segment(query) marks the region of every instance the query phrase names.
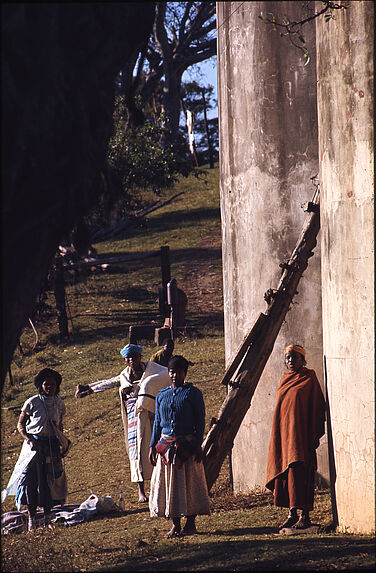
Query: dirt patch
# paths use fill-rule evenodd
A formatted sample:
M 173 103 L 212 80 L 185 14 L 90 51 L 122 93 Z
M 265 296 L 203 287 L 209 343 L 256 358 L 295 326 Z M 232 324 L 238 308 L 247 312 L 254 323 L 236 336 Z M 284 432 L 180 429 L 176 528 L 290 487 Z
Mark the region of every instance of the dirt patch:
M 212 312 L 219 313 L 223 313 L 223 295 L 221 247 L 221 231 L 220 227 L 215 227 L 196 247 L 194 256 L 187 262 L 184 280 L 184 290 L 188 298 L 188 303 L 190 312 L 201 314 L 207 314 Z

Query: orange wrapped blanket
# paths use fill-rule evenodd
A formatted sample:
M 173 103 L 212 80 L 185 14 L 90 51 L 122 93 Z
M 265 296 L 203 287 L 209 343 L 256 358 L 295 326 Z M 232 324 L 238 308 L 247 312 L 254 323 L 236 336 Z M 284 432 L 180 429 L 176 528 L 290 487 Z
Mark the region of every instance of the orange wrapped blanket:
M 266 487 L 272 491 L 274 490 L 274 481 L 276 477 L 286 471 L 292 462 L 303 462 L 305 467 L 317 467 L 316 452 L 320 438 L 324 434 L 325 408 L 325 400 L 319 383 L 314 370 L 302 367 L 299 372 L 284 372 L 277 390 L 277 401 L 274 413 L 271 436 L 269 445 L 266 480 Z

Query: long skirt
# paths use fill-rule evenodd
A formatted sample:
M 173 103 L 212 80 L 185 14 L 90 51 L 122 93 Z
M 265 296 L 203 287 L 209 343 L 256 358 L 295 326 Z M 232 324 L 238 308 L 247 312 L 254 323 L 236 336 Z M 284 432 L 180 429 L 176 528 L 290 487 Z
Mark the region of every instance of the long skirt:
M 284 473 L 275 478 L 274 489 L 274 505 L 280 507 L 303 509 L 309 511 L 313 511 L 314 491 L 314 480 L 315 470 L 312 464 L 308 469 L 303 462 L 293 462 Z
M 131 478 L 131 482 L 141 482 L 151 478 L 153 467 L 150 463 L 149 458 L 149 446 L 152 433 L 153 417 L 148 410 L 142 410 L 136 413 L 136 398 L 131 398 L 121 402 L 123 424 L 126 450 L 128 454 L 130 464 Z
M 183 516 L 198 515 L 210 515 L 209 499 L 203 463 L 195 461 L 193 457 L 188 458 L 188 459 L 179 470 L 174 464 L 166 464 L 162 461 L 162 457 L 158 454 L 156 465 L 153 470 L 150 488 L 149 502 L 150 516 L 157 517 L 178 518 Z
M 65 499 L 52 499 L 51 494 L 50 485 L 54 480 L 62 475 L 63 469 L 62 458 L 60 452 L 60 445 L 55 436 L 51 438 L 38 438 L 38 444 L 40 449 L 32 459 L 19 479 L 18 487 L 15 499 L 15 504 L 20 512 L 21 505 L 36 507 L 50 508 L 56 505 L 65 503 Z

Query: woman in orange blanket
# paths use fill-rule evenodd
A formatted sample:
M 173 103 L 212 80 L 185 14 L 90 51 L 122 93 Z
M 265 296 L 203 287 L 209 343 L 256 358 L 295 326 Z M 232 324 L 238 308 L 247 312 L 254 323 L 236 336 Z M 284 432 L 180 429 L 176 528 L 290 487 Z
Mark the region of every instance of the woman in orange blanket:
M 269 445 L 267 469 L 267 480 L 266 487 L 274 493 L 274 506 L 290 508 L 287 519 L 280 525 L 278 529 L 286 528 L 303 529 L 311 526 L 310 513 L 313 509 L 314 489 L 314 477 L 317 466 L 316 450 L 324 433 L 325 409 L 325 402 L 321 387 L 314 371 L 305 367 L 305 350 L 299 345 L 289 345 L 284 349 L 285 364 L 288 371 L 283 373 L 277 391 L 277 401 L 274 413 L 271 436 Z M 302 510 L 300 519 L 297 512 L 298 508 Z

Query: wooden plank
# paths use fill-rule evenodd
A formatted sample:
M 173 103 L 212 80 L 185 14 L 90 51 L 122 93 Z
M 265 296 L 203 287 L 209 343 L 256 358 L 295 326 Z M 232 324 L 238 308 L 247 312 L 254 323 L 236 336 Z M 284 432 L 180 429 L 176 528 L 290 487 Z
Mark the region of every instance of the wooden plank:
M 241 343 L 235 353 L 233 359 L 227 369 L 222 379 L 221 384 L 228 385 L 232 377 L 235 373 L 249 347 L 253 342 L 258 334 L 261 326 L 266 318 L 264 314 L 261 312 L 258 318 L 253 326 Z
M 155 251 L 149 251 L 142 253 L 136 253 L 132 255 L 121 256 L 115 257 L 106 257 L 92 261 L 69 264 L 64 263 L 63 265 L 64 269 L 70 270 L 72 269 L 84 267 L 99 266 L 105 264 L 117 264 L 151 257 L 155 257 L 160 256 L 160 250 Z
M 112 225 L 104 229 L 95 232 L 92 236 L 92 243 L 102 242 L 117 235 L 118 234 L 136 223 L 138 219 L 142 219 L 146 215 L 154 211 L 163 207 L 168 204 L 176 198 L 184 193 L 184 190 L 175 194 L 166 200 L 159 200 L 149 207 L 141 210 L 136 213 L 131 217 L 127 219 L 122 219 L 117 221 Z
M 140 218 L 168 204 L 176 198 L 186 192 L 182 191 L 175 194 L 166 200 L 165 201 L 159 200 L 158 201 L 148 208 L 143 209 L 137 212 L 136 215 L 137 218 Z
M 230 384 L 229 390 L 219 412 L 217 419 L 211 427 L 202 445 L 203 455 L 207 484 L 209 491 L 217 478 L 224 460 L 233 446 L 233 441 L 248 410 L 257 385 L 273 348 L 274 344 L 294 296 L 300 279 L 308 264 L 308 260 L 312 256 L 320 226 L 320 215 L 317 202 L 317 208 L 309 212 L 294 250 L 287 263 L 282 265 L 284 269 L 277 289 L 269 289 L 264 297 L 269 304 L 263 319 L 257 318 L 260 323 L 239 367 L 234 383 Z

